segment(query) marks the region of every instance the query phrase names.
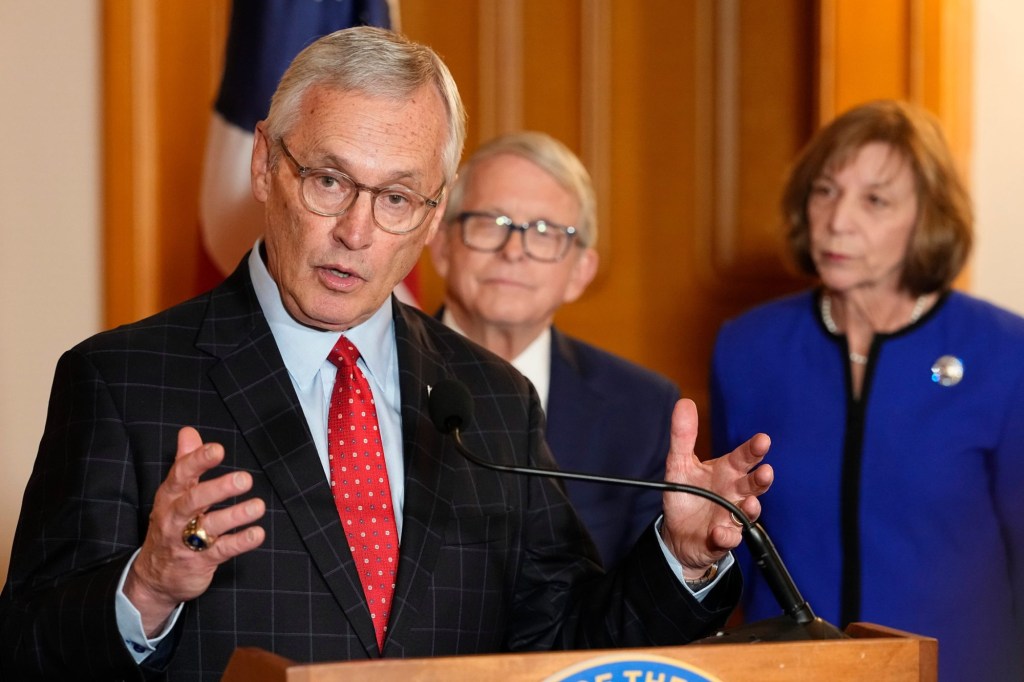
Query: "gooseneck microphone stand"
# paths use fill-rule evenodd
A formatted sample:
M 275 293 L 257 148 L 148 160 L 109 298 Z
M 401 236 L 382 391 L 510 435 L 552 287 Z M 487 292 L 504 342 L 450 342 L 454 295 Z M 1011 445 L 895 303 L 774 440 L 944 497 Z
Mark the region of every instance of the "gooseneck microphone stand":
M 812 640 L 846 638 L 845 634 L 816 615 L 800 593 L 774 545 L 761 525 L 749 519 L 736 505 L 710 490 L 681 483 L 620 478 L 580 472 L 498 464 L 481 459 L 467 447 L 462 440 L 461 429 L 471 419 L 473 404 L 468 389 L 460 382 L 448 378 L 433 387 L 430 392 L 429 409 L 432 421 L 438 430 L 450 436 L 461 455 L 472 463 L 484 468 L 514 474 L 654 489 L 696 495 L 727 509 L 742 526 L 742 534 L 758 567 L 783 610 L 783 616 L 742 626 L 731 631 L 724 631 L 700 641 L 704 643 L 720 642 Z

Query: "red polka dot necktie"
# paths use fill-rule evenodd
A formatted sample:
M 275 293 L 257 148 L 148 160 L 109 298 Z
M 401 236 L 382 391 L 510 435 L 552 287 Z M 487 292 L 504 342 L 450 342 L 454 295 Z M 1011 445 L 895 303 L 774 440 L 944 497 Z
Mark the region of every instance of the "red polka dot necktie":
M 361 354 L 353 344 L 342 335 L 328 357 L 338 369 L 329 409 L 327 430 L 331 488 L 351 552 L 357 568 L 376 633 L 378 647 L 382 649 L 391 608 L 398 560 L 398 538 L 386 466 L 373 396 L 365 376 L 355 363 Z

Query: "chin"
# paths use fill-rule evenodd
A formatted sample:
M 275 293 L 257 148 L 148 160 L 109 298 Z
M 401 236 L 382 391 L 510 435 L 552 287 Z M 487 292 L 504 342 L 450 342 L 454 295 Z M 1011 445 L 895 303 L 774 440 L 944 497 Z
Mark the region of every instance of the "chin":
M 487 317 L 490 324 L 496 327 L 512 329 L 531 326 L 533 317 L 525 315 L 503 314 L 499 314 Z
M 364 306 L 356 305 L 354 301 L 348 302 L 343 306 L 339 306 L 336 302 L 326 301 L 319 304 L 300 308 L 301 316 L 292 314 L 299 322 L 314 328 L 330 331 L 344 330 L 354 326 L 368 318 L 376 309 L 375 307 L 366 313 Z

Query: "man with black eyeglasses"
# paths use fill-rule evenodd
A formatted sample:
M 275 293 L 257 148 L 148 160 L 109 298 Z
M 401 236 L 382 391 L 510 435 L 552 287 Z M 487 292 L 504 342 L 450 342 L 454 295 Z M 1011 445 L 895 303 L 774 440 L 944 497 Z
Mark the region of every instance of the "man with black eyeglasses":
M 558 308 L 579 298 L 592 280 L 598 267 L 596 199 L 589 173 L 577 157 L 561 142 L 541 132 L 518 132 L 498 137 L 479 148 L 463 165 L 451 190 L 443 224 L 430 246 L 434 264 L 446 282 L 442 321 L 513 364 L 535 385 L 547 415 L 547 440 L 559 466 L 568 470 L 648 480 L 663 479 L 671 413 L 680 393 L 676 385 L 661 375 L 567 335 L 552 326 Z M 571 481 L 566 484 L 569 496 L 594 539 L 606 567 L 616 565 L 661 509 L 661 496 L 656 491 Z

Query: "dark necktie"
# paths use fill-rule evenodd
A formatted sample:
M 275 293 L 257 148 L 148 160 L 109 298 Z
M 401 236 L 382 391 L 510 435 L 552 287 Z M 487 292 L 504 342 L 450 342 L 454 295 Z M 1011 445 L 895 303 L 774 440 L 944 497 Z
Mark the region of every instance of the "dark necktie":
M 331 488 L 351 552 L 357 568 L 376 633 L 378 647 L 382 649 L 391 608 L 398 560 L 398 538 L 386 466 L 373 396 L 365 376 L 355 363 L 361 354 L 353 344 L 342 335 L 328 357 L 338 369 L 329 409 L 327 430 Z

